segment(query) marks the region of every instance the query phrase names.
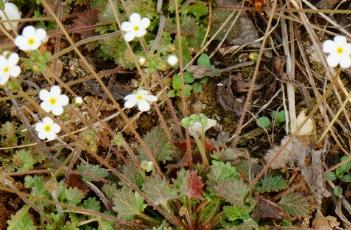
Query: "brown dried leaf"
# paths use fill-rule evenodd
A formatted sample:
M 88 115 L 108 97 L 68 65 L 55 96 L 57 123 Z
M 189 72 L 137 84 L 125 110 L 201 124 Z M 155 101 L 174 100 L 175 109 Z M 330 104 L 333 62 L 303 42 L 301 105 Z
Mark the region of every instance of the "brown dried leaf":
M 268 218 L 278 219 L 282 219 L 284 214 L 283 210 L 278 205 L 271 201 L 267 199 L 261 198 L 263 197 L 259 197 L 256 199 L 256 203 L 257 202 L 254 210 L 253 211 L 253 216 L 255 219 Z
M 73 26 L 76 30 L 76 28 L 80 28 L 83 30 L 78 30 L 77 33 L 80 34 L 82 39 L 91 36 L 94 32 L 94 30 L 93 29 L 89 29 L 92 25 L 96 24 L 98 17 L 97 18 L 99 10 L 95 9 L 88 9 L 82 12 L 79 12 L 75 15 L 77 16 L 73 21 Z
M 324 216 L 317 215 L 313 220 L 312 225 L 313 229 L 324 230 L 332 230 L 336 228 L 337 227 L 339 227 L 340 223 L 338 222 L 337 218 L 332 216 L 328 216 L 324 217 Z
M 231 89 L 232 83 L 232 79 L 236 76 L 232 76 L 222 81 L 218 84 L 217 93 L 217 99 L 222 107 L 226 112 L 233 112 L 238 116 L 240 116 L 243 106 L 243 100 L 240 99 L 235 97 L 232 88 Z

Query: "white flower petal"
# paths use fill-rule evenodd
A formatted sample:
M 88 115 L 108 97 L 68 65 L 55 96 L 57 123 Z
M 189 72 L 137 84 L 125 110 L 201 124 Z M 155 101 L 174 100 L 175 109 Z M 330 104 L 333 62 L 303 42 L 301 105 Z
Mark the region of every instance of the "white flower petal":
M 56 106 L 52 107 L 52 113 L 57 116 L 61 115 L 63 112 L 64 111 L 62 106 Z
M 58 124 L 54 123 L 52 127 L 52 131 L 55 133 L 59 133 L 61 130 L 61 128 Z
M 60 105 L 64 106 L 68 105 L 69 101 L 69 100 L 68 96 L 63 94 L 64 95 L 60 95 L 58 99 L 58 101 Z
M 41 122 L 39 122 L 35 124 L 35 130 L 38 132 L 42 130 L 43 128 L 43 123 Z
M 133 31 L 133 27 L 132 23 L 128 22 L 123 22 L 121 25 L 121 30 L 126 32 Z
M 4 12 L 5 12 L 8 19 L 11 20 L 17 20 L 21 19 L 21 12 L 20 12 L 15 4 L 7 2 L 6 1 L 4 5 L 5 7 L 3 11 L 0 11 L 0 17 L 2 20 L 6 20 L 6 18 Z M 14 21 L 12 22 L 4 22 L 4 25 L 7 30 L 9 30 L 16 29 L 18 25 L 19 21 L 14 22 Z
M 41 42 L 45 41 L 47 36 L 46 33 L 47 32 L 43 29 L 41 28 L 37 28 L 39 29 L 36 29 L 35 34 L 35 38 L 39 40 Z
M 150 104 L 145 100 L 140 100 L 142 101 L 138 101 L 138 109 L 142 112 L 144 112 L 150 110 Z
M 47 137 L 46 132 L 40 131 L 38 131 L 38 136 L 41 140 L 45 140 Z
M 47 101 L 43 101 L 40 105 L 41 108 L 46 112 L 50 112 L 52 109 L 51 103 L 50 105 Z
M 137 101 L 136 97 L 131 97 L 131 98 L 125 101 L 124 106 L 126 108 L 130 108 L 134 107 L 137 103 Z
M 341 68 L 349 68 L 351 65 L 351 59 L 350 55 L 346 54 L 347 55 L 343 55 L 340 59 L 340 64 Z
M 323 45 L 323 51 L 326 53 L 331 53 L 335 51 L 335 42 L 330 40 L 328 40 L 324 42 Z
M 134 32 L 128 32 L 124 34 L 124 40 L 128 42 L 132 41 L 135 37 L 135 36 Z
M 132 13 L 129 18 L 129 21 L 134 24 L 139 24 L 141 20 L 141 16 L 137 13 Z
M 49 141 L 53 140 L 57 137 L 56 133 L 52 132 L 50 132 L 46 134 L 46 136 Z
M 42 100 L 47 100 L 50 96 L 50 94 L 48 90 L 44 89 L 40 90 L 39 94 L 39 98 Z
M 19 57 L 17 53 L 11 53 L 10 56 L 9 56 L 7 61 L 8 61 L 9 66 L 13 66 L 17 64 L 19 60 Z
M 327 58 L 327 62 L 329 66 L 334 67 L 336 67 L 339 63 L 339 56 L 335 53 L 331 53 Z
M 142 37 L 148 32 L 144 29 L 142 29 L 140 28 L 139 30 L 135 32 L 135 36 L 140 38 L 141 37 Z
M 50 91 L 50 95 L 53 96 L 59 96 L 61 94 L 61 90 L 59 86 L 55 85 L 51 87 Z
M 19 76 L 21 72 L 21 68 L 18 66 L 13 66 L 10 70 L 10 76 L 14 77 L 18 77 Z
M 0 69 L 1 69 L 6 66 L 8 66 L 8 62 L 6 58 L 2 55 L 0 55 Z
M 142 89 L 138 89 L 135 94 L 143 96 L 150 94 L 149 91 Z
M 136 97 L 135 96 L 134 94 L 128 94 L 130 95 L 126 95 L 124 98 L 125 101 L 130 100 Z
M 9 79 L 9 75 L 2 75 L 4 76 L 0 76 L 0 85 L 5 85 Z
M 334 39 L 335 43 L 342 44 L 346 44 L 347 42 L 347 40 L 345 36 L 338 35 L 334 37 Z
M 152 95 L 147 95 L 146 94 L 145 99 L 150 102 L 154 102 L 157 101 L 157 97 Z
M 148 18 L 144 17 L 141 21 L 140 23 L 141 27 L 145 28 L 144 29 L 148 28 L 150 24 L 150 20 Z
M 34 27 L 32 26 L 27 26 L 23 29 L 22 34 L 23 36 L 28 37 L 34 37 L 35 35 L 35 31 L 36 31 Z
M 28 48 L 27 41 L 26 43 L 26 38 L 23 36 L 20 35 L 16 37 L 15 40 L 15 45 L 20 49 L 24 51 L 26 51 Z

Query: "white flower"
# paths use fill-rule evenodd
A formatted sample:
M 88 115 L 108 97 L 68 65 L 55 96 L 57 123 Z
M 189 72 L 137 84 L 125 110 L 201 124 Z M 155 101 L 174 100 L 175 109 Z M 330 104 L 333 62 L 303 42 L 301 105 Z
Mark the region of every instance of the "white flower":
M 178 61 L 178 60 L 177 56 L 173 55 L 169 55 L 167 59 L 167 63 L 172 66 L 173 66 L 177 65 Z
M 148 28 L 150 24 L 150 20 L 147 18 L 146 17 L 142 18 L 141 17 L 138 13 L 132 13 L 129 18 L 129 21 L 125 22 L 124 21 L 121 25 L 121 28 L 124 33 L 124 37 L 125 41 L 129 42 L 133 40 L 136 37 L 142 37 L 147 33 L 146 29 Z
M 150 103 L 153 102 L 157 101 L 157 97 L 151 94 L 146 90 L 140 88 L 131 94 L 127 95 L 124 99 L 125 100 L 124 107 L 127 108 L 131 108 L 137 105 L 139 110 L 143 112 L 146 111 L 148 111 L 150 108 Z
M 75 96 L 74 103 L 74 104 L 79 105 L 81 105 L 83 102 L 83 98 L 79 96 L 77 96 L 76 98 Z
M 4 55 L 0 55 L 0 85 L 2 85 L 6 84 L 10 76 L 11 77 L 18 77 L 21 71 L 20 67 L 17 64 L 19 60 L 19 57 L 17 53 L 11 53 L 7 59 Z
M 23 51 L 32 51 L 38 49 L 41 45 L 42 43 L 46 41 L 47 37 L 46 32 L 44 29 L 40 28 L 37 29 L 32 26 L 26 26 L 23 30 L 21 35 L 20 35 L 15 38 L 15 44 Z
M 339 36 L 334 36 L 334 41 L 330 40 L 325 41 L 323 44 L 323 50 L 324 52 L 329 54 L 327 58 L 327 62 L 331 67 L 335 67 L 339 64 L 342 68 L 347 68 L 351 66 L 351 44 L 347 42 L 346 37 L 337 35 Z
M 62 94 L 61 95 L 61 90 L 59 86 L 52 86 L 50 90 L 50 93 L 48 90 L 42 89 L 39 94 L 39 98 L 43 101 L 40 105 L 43 110 L 47 112 L 51 112 L 55 115 L 61 115 L 63 112 L 63 107 L 67 105 L 69 103 L 69 99 L 66 95 Z
M 142 66 L 145 64 L 146 60 L 146 58 L 144 57 L 140 57 L 138 60 L 139 64 Z
M 188 129 L 190 135 L 194 137 L 195 135 L 198 136 L 205 134 L 206 131 L 217 124 L 217 121 L 213 119 L 208 118 L 207 116 L 201 113 L 199 114 L 193 114 L 187 117 L 184 117 L 181 121 L 181 125 L 186 128 Z
M 57 124 L 50 118 L 49 117 L 45 117 L 41 122 L 39 122 L 35 125 L 35 129 L 38 133 L 38 137 L 43 140 L 48 139 L 48 140 L 52 140 L 56 138 L 57 137 L 57 133 L 59 133 L 61 129 L 61 127 Z
M 3 20 L 17 20 L 21 19 L 21 12 L 20 12 L 15 4 L 7 2 L 5 2 L 4 5 L 4 9 L 2 10 L 0 10 L 0 18 Z M 8 30 L 16 30 L 19 21 L 15 21 L 11 22 L 3 22 L 4 27 Z M 5 17 L 7 16 L 7 18 Z M 6 13 L 6 16 L 5 15 Z
M 153 162 L 151 161 L 146 160 L 142 160 L 140 164 L 140 167 L 146 172 L 151 172 L 153 168 Z

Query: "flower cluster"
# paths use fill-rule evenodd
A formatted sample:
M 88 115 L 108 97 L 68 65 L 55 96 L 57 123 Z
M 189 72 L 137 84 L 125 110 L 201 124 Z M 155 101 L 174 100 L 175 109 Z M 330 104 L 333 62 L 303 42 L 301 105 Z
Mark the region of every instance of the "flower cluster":
M 19 60 L 19 57 L 17 53 L 12 53 L 8 55 L 5 53 L 2 55 L 0 55 L 0 85 L 5 85 L 9 79 L 9 77 L 18 77 L 21 71 L 20 67 L 17 64 Z
M 183 127 L 188 129 L 190 135 L 194 137 L 195 136 L 203 136 L 207 130 L 213 127 L 217 124 L 217 121 L 213 119 L 208 118 L 207 116 L 201 113 L 197 114 L 193 114 L 189 116 L 185 117 L 181 120 L 181 124 Z
M 328 40 L 323 43 L 323 51 L 328 54 L 327 61 L 328 65 L 332 67 L 336 67 L 336 66 L 340 65 L 341 68 L 349 68 L 351 65 L 351 44 L 347 42 L 346 37 L 338 35 L 334 37 L 334 40 Z
M 140 14 L 136 13 L 132 13 L 129 18 L 129 21 L 126 21 L 121 24 L 121 29 L 124 33 L 124 39 L 126 42 L 130 42 L 134 40 L 136 38 L 140 38 L 146 35 L 147 31 L 147 29 L 150 25 L 150 19 L 146 17 L 141 18 Z M 173 55 L 169 55 L 167 59 L 167 63 L 171 66 L 176 66 L 178 62 L 178 60 L 177 56 Z M 140 57 L 138 61 L 140 65 L 144 65 L 146 60 L 145 57 Z

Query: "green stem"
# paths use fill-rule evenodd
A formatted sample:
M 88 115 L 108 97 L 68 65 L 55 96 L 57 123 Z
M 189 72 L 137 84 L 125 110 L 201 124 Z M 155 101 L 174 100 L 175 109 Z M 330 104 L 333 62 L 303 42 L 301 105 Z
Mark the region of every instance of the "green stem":
M 161 223 L 160 221 L 149 216 L 141 212 L 137 214 L 137 216 L 146 221 L 156 226 L 160 225 Z
M 195 132 L 193 136 L 200 152 L 202 159 L 203 165 L 206 169 L 209 165 L 209 163 L 207 158 L 206 153 L 204 142 L 205 138 L 204 140 L 204 135 L 201 135 L 201 140 L 200 140 L 198 135 Z

